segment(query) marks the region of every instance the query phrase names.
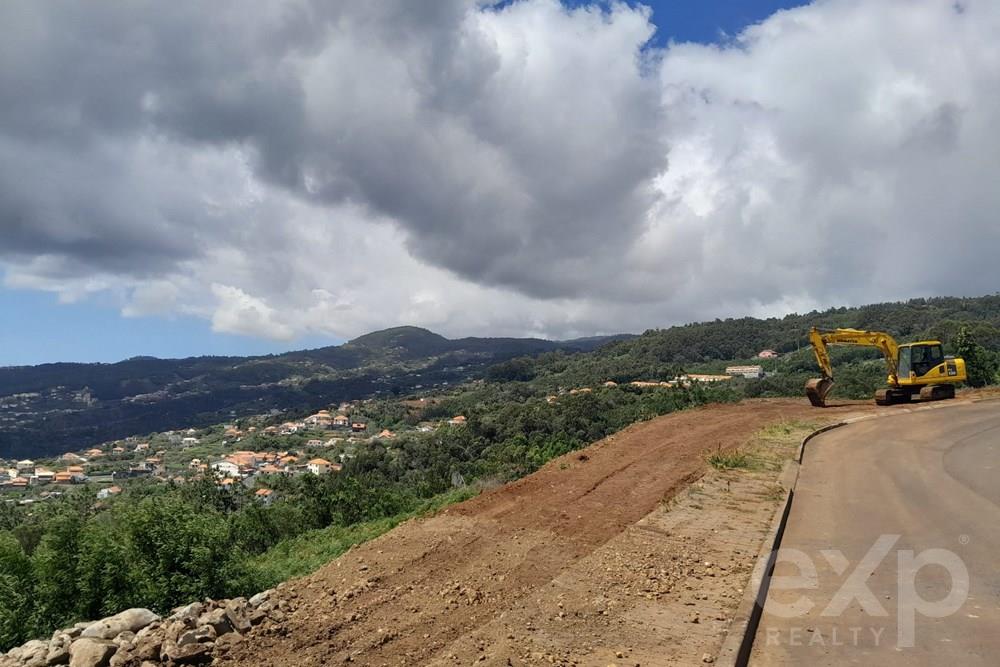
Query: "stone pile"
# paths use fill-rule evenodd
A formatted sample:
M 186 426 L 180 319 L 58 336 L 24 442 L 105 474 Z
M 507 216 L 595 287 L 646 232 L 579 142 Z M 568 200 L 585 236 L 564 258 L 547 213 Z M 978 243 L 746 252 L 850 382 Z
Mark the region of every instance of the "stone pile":
M 224 655 L 254 627 L 266 621 L 279 622 L 285 617 L 272 590 L 251 597 L 217 601 L 209 599 L 174 609 L 170 616 L 163 618 L 148 609 L 134 608 L 95 622 L 79 623 L 69 628 L 56 631 L 50 640 L 33 640 L 0 656 L 0 667 L 49 667 L 59 665 L 74 667 L 152 667 L 208 664 L 218 655 Z

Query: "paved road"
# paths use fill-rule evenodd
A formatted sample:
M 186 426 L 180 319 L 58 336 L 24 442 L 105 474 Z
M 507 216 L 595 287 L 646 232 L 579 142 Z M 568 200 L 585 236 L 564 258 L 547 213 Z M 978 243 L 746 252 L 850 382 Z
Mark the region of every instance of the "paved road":
M 755 642 L 751 665 L 804 665 L 1000 665 L 1000 401 L 951 405 L 856 423 L 821 435 L 808 443 L 771 590 Z

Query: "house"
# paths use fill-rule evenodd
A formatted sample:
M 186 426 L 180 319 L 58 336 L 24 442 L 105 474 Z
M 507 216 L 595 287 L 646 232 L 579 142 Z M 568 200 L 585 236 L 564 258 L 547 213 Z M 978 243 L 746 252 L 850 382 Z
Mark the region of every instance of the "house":
M 113 484 L 113 486 L 102 489 L 97 493 L 97 499 L 106 499 L 111 496 L 120 494 L 123 490 L 118 486 Z
M 761 351 L 756 356 L 761 359 L 771 359 L 776 358 L 780 355 L 774 350 L 770 349 L 766 349 Z
M 324 446 L 324 441 L 317 439 L 309 439 L 306 444 L 307 447 L 320 447 Z
M 199 444 L 201 442 L 198 438 L 191 436 L 183 437 L 181 441 L 182 446 L 191 446 Z
M 84 458 L 72 452 L 68 452 L 63 454 L 60 458 L 62 462 L 67 463 L 79 463 L 85 461 Z
M 55 484 L 71 484 L 75 482 L 73 475 L 71 473 L 64 471 L 56 473 L 55 472 L 54 479 Z
M 26 488 L 30 482 L 27 478 L 19 476 L 20 477 L 16 477 L 10 481 L 10 486 L 14 488 Z
M 81 466 L 70 466 L 64 471 L 70 475 L 74 483 L 81 483 L 87 480 L 84 470 Z
M 35 468 L 33 478 L 35 484 L 48 484 L 53 482 L 55 474 L 53 471 L 42 468 Z
M 222 460 L 210 464 L 211 469 L 221 476 L 226 477 L 234 477 L 240 474 L 240 465 L 230 460 Z
M 466 425 L 467 421 L 466 417 L 462 415 L 458 415 L 448 420 L 448 424 L 451 426 L 462 426 Z
M 255 498 L 260 502 L 266 506 L 270 505 L 274 499 L 274 493 L 272 489 L 260 488 L 255 493 Z
M 189 463 L 188 467 L 191 469 L 199 469 L 202 464 L 202 460 L 198 458 L 193 458 Z
M 32 460 L 22 460 L 16 462 L 15 466 L 18 473 L 23 476 L 29 476 L 34 473 L 35 464 Z
M 280 464 L 287 468 L 297 463 L 298 461 L 298 457 L 291 455 L 284 455 L 279 460 Z
M 337 415 L 332 418 L 332 426 L 336 428 L 346 428 L 350 426 L 350 422 L 349 418 L 345 415 Z
M 259 469 L 258 472 L 261 474 L 282 474 L 286 471 L 272 464 L 268 464 Z
M 141 443 L 136 445 L 134 451 L 138 453 L 141 452 L 146 452 L 150 450 L 150 446 L 149 443 Z
M 354 432 L 364 432 L 367 428 L 367 424 L 364 422 L 351 422 L 351 430 Z
M 117 446 L 112 449 L 112 453 L 115 454 L 122 454 L 126 451 L 125 450 L 122 446 Z
M 330 472 L 331 463 L 324 459 L 319 458 L 308 461 L 307 468 L 309 472 L 315 475 L 321 475 Z
M 383 439 L 392 439 L 396 437 L 396 433 L 388 429 L 384 429 L 375 437 Z
M 764 372 L 762 367 L 758 365 L 750 365 L 746 366 L 730 366 L 725 369 L 725 374 L 732 376 L 742 377 L 750 379 L 758 379 L 764 377 Z
M 308 426 L 321 429 L 327 429 L 333 426 L 333 420 L 328 410 L 321 410 L 315 414 L 311 415 L 304 420 L 304 423 Z
M 85 452 L 87 458 L 96 458 L 100 457 L 104 454 L 102 450 L 97 448 L 92 448 Z

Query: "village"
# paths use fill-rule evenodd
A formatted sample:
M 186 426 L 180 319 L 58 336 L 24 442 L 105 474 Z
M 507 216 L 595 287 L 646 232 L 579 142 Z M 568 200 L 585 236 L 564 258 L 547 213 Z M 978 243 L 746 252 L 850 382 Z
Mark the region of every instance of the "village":
M 54 459 L 0 461 L 0 494 L 7 495 L 6 502 L 27 505 L 61 497 L 68 486 L 96 485 L 98 501 L 121 493 L 123 485 L 132 480 L 150 480 L 166 483 L 182 484 L 199 479 L 211 479 L 223 489 L 239 484 L 251 489 L 259 502 L 267 506 L 275 500 L 275 492 L 267 486 L 267 476 L 324 475 L 339 473 L 358 448 L 394 440 L 399 433 L 388 429 L 375 430 L 365 418 L 351 418 L 351 413 L 370 400 L 339 404 L 335 410 L 324 409 L 300 419 L 264 425 L 275 418 L 273 414 L 251 417 L 217 427 L 191 428 L 117 440 L 77 452 L 67 452 Z M 411 430 L 425 434 L 436 429 L 464 426 L 466 417 L 458 415 L 446 420 L 418 423 Z
M 223 489 L 241 485 L 253 491 L 256 499 L 267 506 L 277 498 L 267 482 L 269 476 L 322 475 L 341 473 L 345 462 L 354 456 L 360 446 L 387 445 L 406 431 L 375 427 L 366 416 L 374 399 L 339 403 L 302 418 L 274 423 L 283 417 L 277 411 L 237 420 L 220 426 L 167 431 L 143 437 L 132 436 L 76 452 L 67 452 L 54 459 L 8 461 L 0 459 L 0 492 L 8 503 L 30 504 L 60 497 L 68 486 L 92 484 L 98 487 L 97 497 L 100 501 L 121 493 L 123 484 L 139 479 L 178 484 L 200 479 L 211 479 Z M 628 385 L 639 389 L 685 387 L 695 383 L 727 382 L 737 378 L 755 379 L 767 376 L 761 365 L 728 365 L 723 374 L 686 373 L 665 381 L 629 381 Z M 418 433 L 428 433 L 440 428 L 462 427 L 467 423 L 464 414 L 436 421 L 421 421 L 405 429 Z M 591 386 L 560 390 L 544 399 L 551 404 L 562 396 L 594 392 Z M 420 409 L 428 397 L 402 401 L 410 407 Z M 769 360 L 778 356 L 773 350 L 763 350 L 756 357 Z M 616 382 L 606 381 L 603 387 L 618 387 Z

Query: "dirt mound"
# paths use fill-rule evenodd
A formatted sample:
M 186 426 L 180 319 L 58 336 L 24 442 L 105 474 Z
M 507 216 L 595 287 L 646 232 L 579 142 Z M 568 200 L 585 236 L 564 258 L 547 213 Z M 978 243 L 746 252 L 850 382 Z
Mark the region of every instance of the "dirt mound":
M 826 418 L 869 409 L 868 404 L 847 404 L 819 412 L 803 400 L 782 399 L 713 406 L 672 414 L 630 427 L 587 448 L 552 461 L 535 474 L 450 509 L 430 519 L 410 521 L 378 539 L 358 547 L 308 577 L 285 583 L 277 589 L 289 612 L 281 623 L 265 623 L 223 660 L 223 664 L 296 666 L 351 663 L 367 665 L 491 664 L 636 664 L 638 655 L 606 650 L 608 635 L 635 635 L 636 606 L 618 607 L 613 589 L 636 590 L 649 601 L 674 592 L 677 605 L 696 604 L 680 598 L 691 593 L 712 538 L 730 527 L 698 527 L 697 520 L 689 521 L 685 539 L 693 540 L 664 551 L 643 551 L 643 534 L 669 534 L 660 521 L 640 521 L 706 471 L 705 455 L 738 447 L 764 425 L 780 420 Z M 675 639 L 694 633 L 697 619 L 678 618 L 664 606 L 644 628 Z M 753 544 L 731 553 L 756 553 Z M 613 541 L 622 549 L 601 548 Z M 737 543 L 725 535 L 721 542 Z

